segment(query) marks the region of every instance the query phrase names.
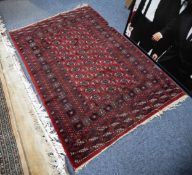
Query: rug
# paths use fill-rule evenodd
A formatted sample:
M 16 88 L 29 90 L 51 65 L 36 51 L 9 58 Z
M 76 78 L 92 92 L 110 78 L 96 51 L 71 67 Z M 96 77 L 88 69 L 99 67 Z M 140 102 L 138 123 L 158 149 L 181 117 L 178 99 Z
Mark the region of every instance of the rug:
M 49 115 L 66 153 L 71 163 L 75 170 L 80 168 L 123 136 L 140 125 L 153 118 L 182 99 L 185 94 L 175 82 L 169 77 L 141 51 L 128 40 L 114 29 L 110 27 L 106 21 L 94 10 L 89 5 L 69 12 L 60 14 L 50 18 L 17 30 L 9 32 L 13 42 L 18 51 L 36 89 Z
M 9 111 L 8 107 L 7 106 L 5 96 L 2 88 L 2 84 L 0 80 L 0 174 L 3 175 L 22 175 L 23 173 L 22 166 L 16 142 L 13 132 L 10 120 Z

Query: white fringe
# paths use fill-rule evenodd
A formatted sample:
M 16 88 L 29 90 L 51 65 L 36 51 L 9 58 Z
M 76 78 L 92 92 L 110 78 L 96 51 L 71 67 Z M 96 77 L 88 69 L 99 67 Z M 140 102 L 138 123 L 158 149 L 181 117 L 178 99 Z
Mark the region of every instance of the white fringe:
M 4 47 L 9 54 L 8 56 L 12 62 L 14 67 L 13 68 L 18 71 L 17 72 L 21 81 L 24 85 L 28 96 L 31 101 L 35 114 L 31 112 L 31 117 L 32 115 L 37 132 L 39 129 L 38 130 L 39 126 L 43 132 L 41 135 L 44 139 L 44 141 L 48 142 L 51 147 L 52 151 L 53 152 L 48 152 L 48 155 L 50 159 L 50 163 L 52 167 L 58 171 L 58 173 L 56 174 L 68 175 L 67 166 L 66 168 L 65 159 L 65 153 L 56 133 L 49 117 L 45 109 L 38 99 L 36 94 L 31 84 L 26 77 L 23 71 L 20 63 L 17 56 L 16 51 L 12 45 L 6 33 L 6 29 L 1 18 L 0 16 L 0 29 L 1 37 L 0 37 L 3 44 L 4 45 L 0 47 Z

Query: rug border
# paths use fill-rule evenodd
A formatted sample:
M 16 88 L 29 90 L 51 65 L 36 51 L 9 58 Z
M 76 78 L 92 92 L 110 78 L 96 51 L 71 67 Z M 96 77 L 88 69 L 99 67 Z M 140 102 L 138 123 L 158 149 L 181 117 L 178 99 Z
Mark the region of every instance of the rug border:
M 169 105 L 175 102 L 181 98 L 186 96 L 185 92 L 181 89 L 182 91 L 179 95 L 173 98 L 169 101 L 159 108 L 156 109 L 150 113 L 143 119 L 138 121 L 125 130 L 125 131 L 114 138 L 108 142 L 101 148 L 93 152 L 86 158 L 80 163 L 76 164 L 72 158 L 70 154 L 67 149 L 67 147 L 61 136 L 59 131 L 57 127 L 54 123 L 54 121 L 51 116 L 51 114 L 49 110 L 45 104 L 45 101 L 44 101 L 37 84 L 34 79 L 29 67 L 17 45 L 13 35 L 10 33 L 24 28 L 26 27 L 22 27 L 23 28 L 16 29 L 9 32 L 10 37 L 12 40 L 17 52 L 18 52 L 21 58 L 33 84 L 37 92 L 46 111 L 50 117 L 52 123 L 62 144 L 62 145 L 67 156 L 70 161 L 71 164 L 75 171 L 77 171 L 80 169 L 101 153 L 107 149 L 109 147 L 114 144 L 120 139 L 131 132 L 132 131 L 146 122 L 147 120 L 152 119 L 160 112 Z M 32 26 L 39 23 L 39 22 L 46 21 L 46 20 L 54 17 L 60 14 L 71 12 L 78 9 L 77 7 L 76 9 L 58 14 L 51 17 L 37 22 L 30 25 L 26 26 L 27 27 Z M 100 14 L 93 9 L 88 5 L 84 6 L 83 7 L 88 7 L 92 9 L 94 11 L 101 17 Z M 166 74 L 171 80 L 172 81 L 178 86 L 177 83 L 176 83 Z M 102 17 L 103 21 L 105 21 L 108 25 L 108 22 L 103 18 Z M 179 103 L 180 101 L 176 102 Z M 78 7 L 81 8 L 83 8 L 82 7 Z
M 75 170 L 76 172 L 83 168 L 85 166 L 91 161 L 98 156 L 103 152 L 106 150 L 121 139 L 135 130 L 139 127 L 146 124 L 157 117 L 161 117 L 162 114 L 167 111 L 171 110 L 180 103 L 184 101 L 188 98 L 188 95 L 184 94 L 180 94 L 177 98 L 176 96 L 174 100 L 169 102 L 164 106 L 162 106 L 162 109 L 158 109 L 160 110 L 156 112 L 147 118 L 146 118 L 143 120 L 139 120 L 139 122 L 136 122 L 136 125 L 129 128 L 128 131 L 124 131 L 121 135 L 117 136 L 117 138 L 105 147 L 100 151 L 101 150 L 98 150 L 98 154 L 97 152 L 93 157 L 86 161 L 81 165 L 77 168 Z

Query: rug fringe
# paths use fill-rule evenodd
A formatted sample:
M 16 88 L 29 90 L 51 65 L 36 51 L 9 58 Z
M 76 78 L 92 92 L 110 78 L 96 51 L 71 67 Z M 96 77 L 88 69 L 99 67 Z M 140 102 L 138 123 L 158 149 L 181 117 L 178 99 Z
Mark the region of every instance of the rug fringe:
M 164 108 L 160 111 L 153 115 L 153 116 L 146 120 L 142 123 L 141 124 L 141 125 L 145 125 L 146 124 L 152 120 L 157 117 L 162 117 L 162 116 L 164 113 L 165 112 L 175 109 L 179 106 L 180 106 L 180 104 L 186 100 L 189 96 L 187 95 L 185 95 L 181 97 L 177 100 L 173 102 L 169 105 Z
M 30 113 L 33 120 L 36 131 L 40 134 L 43 142 L 47 142 L 51 146 L 51 150 L 47 151 L 47 154 L 49 158 L 50 164 L 53 168 L 53 169 L 58 171 L 58 174 L 67 175 L 68 173 L 67 168 L 65 162 L 65 153 L 63 148 L 53 127 L 49 117 L 43 106 L 38 99 L 37 94 L 35 93 L 33 88 L 26 77 L 21 67 L 21 65 L 16 54 L 16 51 L 12 45 L 6 33 L 6 29 L 0 16 L 0 28 L 1 38 L 3 45 L 0 46 L 4 48 L 9 54 L 6 58 L 11 60 L 12 64 L 17 71 L 18 75 L 26 90 L 28 96 L 31 102 L 33 109 Z

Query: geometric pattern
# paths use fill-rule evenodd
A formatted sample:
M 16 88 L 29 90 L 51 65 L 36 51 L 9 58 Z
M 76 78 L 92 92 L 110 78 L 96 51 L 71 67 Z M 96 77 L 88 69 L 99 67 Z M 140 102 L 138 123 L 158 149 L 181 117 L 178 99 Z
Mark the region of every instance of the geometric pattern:
M 23 175 L 23 172 L 19 154 L 16 142 L 11 125 L 9 113 L 9 110 L 7 106 L 5 96 L 2 88 L 2 84 L 0 80 L 0 174 L 3 175 Z
M 78 168 L 98 154 L 132 129 L 146 120 L 159 111 L 185 94 L 173 80 L 169 77 L 141 51 L 128 40 L 108 25 L 106 21 L 95 11 L 91 7 L 87 6 L 72 11 L 67 13 L 63 13 L 29 26 L 10 32 L 11 37 L 22 59 L 34 85 L 51 119 L 66 153 L 70 160 L 74 168 Z

